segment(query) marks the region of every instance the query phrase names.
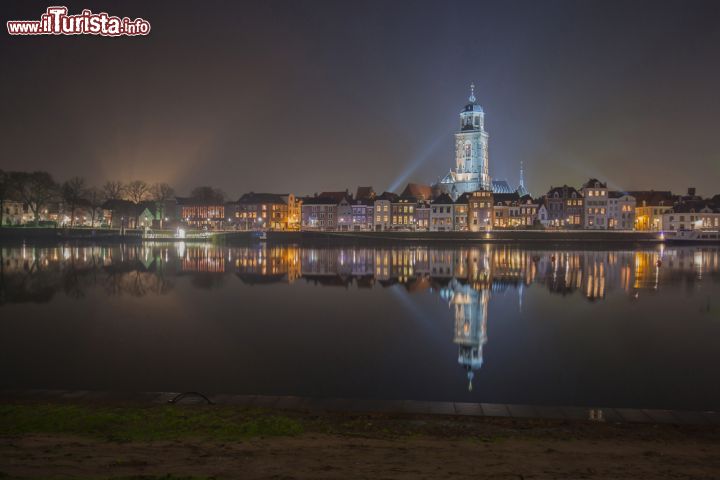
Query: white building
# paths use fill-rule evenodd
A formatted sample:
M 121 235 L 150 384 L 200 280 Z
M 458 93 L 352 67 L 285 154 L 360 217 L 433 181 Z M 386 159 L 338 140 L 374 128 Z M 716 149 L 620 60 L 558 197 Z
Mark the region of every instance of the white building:
M 24 208 L 22 202 L 19 202 L 11 200 L 4 200 L 3 205 L 2 225 L 19 225 L 23 223 Z
M 635 227 L 635 215 L 636 201 L 634 197 L 624 192 L 608 191 L 608 223 L 607 228 L 618 230 L 633 230 Z
M 608 192 L 607 185 L 595 179 L 591 179 L 582 186 L 581 193 L 584 198 L 584 220 L 583 229 L 608 229 Z
M 551 225 L 551 221 L 549 217 L 549 213 L 545 201 L 542 199 L 537 210 L 537 216 L 538 220 L 542 226 L 546 228 Z
M 667 212 L 662 214 L 662 229 L 666 231 L 681 230 L 716 230 L 720 229 L 720 209 L 714 207 L 711 203 L 705 202 L 690 202 L 692 203 L 679 204 L 675 205 L 672 209 Z

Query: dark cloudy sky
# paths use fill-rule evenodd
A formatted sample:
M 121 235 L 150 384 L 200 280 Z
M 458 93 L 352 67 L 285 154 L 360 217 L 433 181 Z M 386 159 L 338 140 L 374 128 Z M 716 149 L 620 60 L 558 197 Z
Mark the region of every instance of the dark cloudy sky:
M 98 184 L 106 179 L 168 181 L 181 193 L 199 184 L 216 185 L 234 197 L 245 191 L 290 191 L 301 194 L 371 185 L 378 191 L 407 181 L 432 182 L 453 165 L 452 136 L 471 81 L 486 112 L 491 176 L 516 182 L 520 160 L 525 162 L 528 187 L 536 194 L 561 183 L 578 184 L 593 175 L 618 188 L 684 189 L 695 185 L 702 194 L 720 193 L 720 6 L 717 1 L 467 1 L 358 1 L 98 2 L 2 2 L 2 23 L 10 19 L 38 19 L 48 5 L 67 4 L 73 14 L 84 8 L 151 21 L 152 31 L 148 37 L 121 38 L 79 37 L 0 37 L 2 105 L 0 112 L 0 169 L 47 169 L 61 180 L 79 174 Z

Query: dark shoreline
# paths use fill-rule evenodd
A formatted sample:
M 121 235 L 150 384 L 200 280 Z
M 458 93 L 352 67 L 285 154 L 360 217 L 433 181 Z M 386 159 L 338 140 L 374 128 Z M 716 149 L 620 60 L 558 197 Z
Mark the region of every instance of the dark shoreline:
M 359 414 L 437 415 L 456 417 L 479 417 L 576 421 L 686 425 L 699 425 L 720 427 L 720 412 L 629 408 L 556 406 L 474 403 L 462 402 L 301 397 L 292 396 L 217 394 L 204 394 L 197 392 L 126 392 L 47 390 L 0 390 L 0 403 L 70 403 L 77 404 L 147 406 L 167 404 L 190 405 L 206 404 L 303 412 L 323 412 L 343 414 Z

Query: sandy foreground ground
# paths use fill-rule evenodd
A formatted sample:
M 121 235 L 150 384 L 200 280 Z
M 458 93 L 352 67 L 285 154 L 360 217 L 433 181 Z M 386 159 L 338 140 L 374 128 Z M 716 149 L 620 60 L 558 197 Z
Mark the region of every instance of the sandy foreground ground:
M 716 426 L 688 426 L 633 424 L 602 424 L 590 422 L 425 416 L 360 415 L 313 415 L 297 413 L 293 416 L 305 426 L 300 434 L 269 436 L 261 435 L 227 441 L 203 438 L 184 438 L 147 441 L 121 441 L 84 435 L 35 433 L 10 434 L 0 431 L 0 478 L 48 478 L 77 479 L 124 478 L 147 479 L 170 478 L 313 479 L 435 479 L 442 478 L 561 479 L 720 479 L 720 429 Z
M 629 478 L 668 479 L 688 478 L 706 479 L 720 478 L 720 451 L 718 446 L 686 442 L 657 442 L 645 440 L 583 440 L 565 441 L 517 439 L 488 443 L 457 439 L 419 438 L 396 440 L 306 434 L 291 438 L 260 439 L 229 444 L 180 441 L 172 442 L 118 444 L 55 436 L 32 436 L 2 440 L 0 455 L 5 477 L 107 478 L 143 475 L 153 478 L 170 474 L 203 478 L 298 479 L 374 478 L 379 479 L 492 478 L 503 479 L 616 479 Z

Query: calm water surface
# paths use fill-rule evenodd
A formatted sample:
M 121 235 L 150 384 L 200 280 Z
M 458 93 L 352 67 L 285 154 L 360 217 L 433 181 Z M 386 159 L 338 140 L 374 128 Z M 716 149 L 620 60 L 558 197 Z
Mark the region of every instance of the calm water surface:
M 454 247 L 423 246 L 349 247 L 248 246 L 231 248 L 193 244 L 161 244 L 153 245 L 0 247 L 0 387 L 133 391 L 187 391 L 397 399 L 473 401 L 529 404 L 697 409 L 720 409 L 720 249 L 714 247 L 678 248 L 661 246 L 637 250 L 569 250 L 490 245 Z

